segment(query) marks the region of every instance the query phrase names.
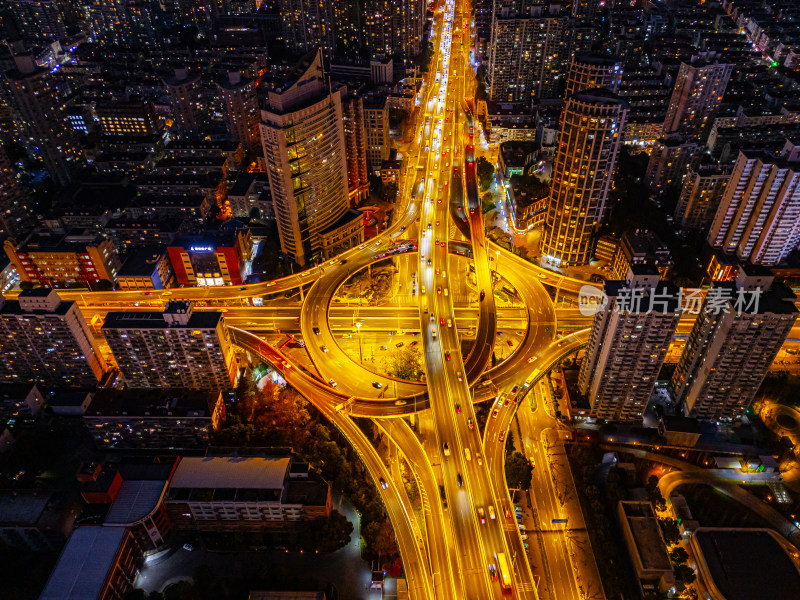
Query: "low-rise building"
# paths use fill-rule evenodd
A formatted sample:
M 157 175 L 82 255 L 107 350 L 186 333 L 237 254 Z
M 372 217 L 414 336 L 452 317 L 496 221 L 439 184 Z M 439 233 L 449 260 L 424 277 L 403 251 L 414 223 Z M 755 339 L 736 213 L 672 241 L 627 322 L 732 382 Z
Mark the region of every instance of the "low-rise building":
M 657 268 L 661 279 L 665 279 L 670 269 L 674 264 L 669 249 L 654 232 L 642 229 L 637 229 L 623 235 L 613 261 L 612 266 L 615 278 L 622 279 L 626 277 L 631 265 L 649 265 Z
M 119 449 L 193 449 L 204 448 L 208 445 L 211 433 L 219 429 L 225 417 L 225 396 L 220 392 L 172 388 L 165 390 L 129 390 L 107 389 L 97 391 L 83 417 L 83 421 L 99 447 Z
M 94 235 L 58 235 L 41 232 L 31 234 L 19 245 L 11 239 L 5 241 L 4 246 L 6 254 L 20 276 L 21 280 L 53 288 L 72 286 L 92 287 L 103 281 L 107 281 L 114 285 L 121 264 L 112 240 Z
M 661 436 L 664 437 L 668 445 L 678 446 L 695 447 L 700 437 L 701 431 L 697 419 L 678 415 L 679 416 L 661 415 L 658 422 L 658 431 Z
M 800 588 L 800 572 L 783 539 L 774 530 L 763 528 L 703 528 L 696 529 L 690 540 L 691 554 L 698 566 L 697 575 L 709 600 L 751 600 L 755 598 L 790 598 L 795 596 Z M 764 568 L 753 568 L 759 564 Z
M 163 289 L 171 286 L 174 276 L 165 246 L 146 246 L 129 253 L 119 272 L 118 279 L 118 289 L 123 290 L 138 289 L 136 290 L 154 290 Z
M 170 264 L 178 285 L 185 286 L 200 286 L 242 285 L 244 278 L 245 261 L 251 256 L 252 247 L 249 230 L 241 229 L 234 231 L 206 232 L 200 235 L 188 236 L 176 239 L 167 249 Z
M 133 587 L 133 583 L 142 555 L 141 549 L 128 528 L 119 527 L 84 526 L 75 530 L 65 546 L 38 600 L 54 600 L 119 599 L 124 598 Z
M 641 582 L 644 589 L 657 589 L 663 592 L 670 588 L 675 581 L 673 570 L 662 533 L 652 505 L 649 501 L 620 501 L 618 505 L 618 514 L 626 546 L 633 562 L 637 575 Z
M 178 527 L 217 531 L 285 527 L 294 523 L 329 516 L 331 509 L 330 485 L 310 475 L 295 477 L 290 476 L 291 457 L 183 457 L 172 478 L 166 500 L 167 509 L 174 524 Z
M 13 548 L 28 548 L 34 551 L 50 552 L 59 549 L 63 544 L 72 526 L 72 519 L 69 514 L 65 497 L 52 491 L 34 490 L 3 490 L 0 494 L 0 541 Z
M 45 405 L 44 398 L 38 387 L 31 384 L 5 384 L 0 386 L 0 454 L 10 448 L 22 432 L 30 429 L 34 426 L 36 417 Z

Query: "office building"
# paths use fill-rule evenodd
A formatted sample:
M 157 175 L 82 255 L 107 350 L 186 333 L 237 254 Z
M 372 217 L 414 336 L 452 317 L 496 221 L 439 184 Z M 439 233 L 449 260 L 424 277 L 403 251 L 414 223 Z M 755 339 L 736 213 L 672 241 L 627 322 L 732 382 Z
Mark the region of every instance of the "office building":
M 12 111 L 18 130 L 18 142 L 23 145 L 31 156 L 42 160 L 49 174 L 58 185 L 67 185 L 79 169 L 84 166 L 84 157 L 71 128 L 59 92 L 49 70 L 37 66 L 31 54 L 14 55 L 15 67 L 5 72 L 4 82 Z
M 605 282 L 605 292 L 609 303 L 595 314 L 585 356 L 579 375 L 580 392 L 589 396 L 592 417 L 613 421 L 641 422 L 671 340 L 680 319 L 680 312 L 678 288 L 669 282 L 660 281 L 657 268 L 645 265 L 634 265 L 629 269 L 627 280 Z
M 657 140 L 651 151 L 646 171 L 646 182 L 650 190 L 660 196 L 668 190 L 681 187 L 684 178 L 690 165 L 697 161 L 702 150 L 700 145 L 692 141 L 688 141 L 678 134 L 672 134 L 664 138 Z
M 231 139 L 240 142 L 246 150 L 255 151 L 260 149 L 260 134 L 259 130 L 260 116 L 255 80 L 244 77 L 239 71 L 229 72 L 226 79 L 217 82 L 219 101 L 222 108 L 226 128 Z
M 598 227 L 607 219 L 610 208 L 607 202 L 629 106 L 610 91 L 600 89 L 578 92 L 568 99 L 561 114 L 559 137 L 553 168 L 551 191 L 541 247 L 544 261 L 561 266 L 583 265 L 590 261 L 594 252 Z
M 696 167 L 690 167 L 685 176 L 674 214 L 674 220 L 683 230 L 703 230 L 711 225 L 729 180 L 732 169 L 726 166 L 708 165 L 701 165 Z
M 690 63 L 682 62 L 676 78 L 664 123 L 663 134 L 667 134 L 677 132 L 696 139 L 702 137 L 712 125 L 714 117 L 723 99 L 733 68 L 733 64 L 700 62 Z
M 268 93 L 268 107 L 262 110 L 261 135 L 275 214 L 279 232 L 282 252 L 301 266 L 319 256 L 322 236 L 327 229 L 339 223 L 348 211 L 349 203 L 348 173 L 342 103 L 346 88 L 330 89 L 324 72 L 321 49 L 306 55 L 297 65 L 287 80 L 273 86 Z
M 795 249 L 800 241 L 800 147 L 787 142 L 781 158 L 774 158 L 760 151 L 740 151 L 739 155 L 712 222 L 707 239 L 711 246 L 745 261 L 770 266 L 778 264 Z
M 111 312 L 106 315 L 102 330 L 127 386 L 131 388 L 183 388 L 220 391 L 233 389 L 236 363 L 226 327 L 220 312 L 193 312 L 191 304 L 183 301 L 170 301 L 163 312 Z
M 751 404 L 774 359 L 791 330 L 798 316 L 794 294 L 782 284 L 772 283 L 774 279 L 768 269 L 754 265 L 744 264 L 740 268 L 735 281 L 713 283 L 707 294 L 671 380 L 671 386 L 686 415 L 708 421 L 739 420 Z
M 564 96 L 565 100 L 576 92 L 590 89 L 603 88 L 618 94 L 622 79 L 622 64 L 619 58 L 608 54 L 577 52 L 572 55 L 568 72 Z
M 35 233 L 30 234 L 18 247 L 13 239 L 9 239 L 4 242 L 4 248 L 7 256 L 16 269 L 21 280 L 44 286 L 57 288 L 78 285 L 82 287 L 97 287 L 105 280 L 107 286 L 114 286 L 121 264 L 112 240 L 93 234 L 84 236 L 75 234 L 57 235 L 43 232 Z
M 329 516 L 331 509 L 330 485 L 309 474 L 307 464 L 293 464 L 291 457 L 268 456 L 264 457 L 183 457 L 170 482 L 165 502 L 175 527 L 217 531 L 254 530 L 291 526 L 306 521 Z
M 7 300 L 0 295 L 0 334 L 2 338 L 2 351 L 0 355 L 0 381 L 11 383 L 39 382 L 50 385 L 69 387 L 95 387 L 107 368 L 98 350 L 93 336 L 77 304 L 72 301 L 62 301 L 55 291 L 45 288 L 21 291 L 17 300 Z
M 489 100 L 501 102 L 522 102 L 529 105 L 534 98 L 557 98 L 563 88 L 570 47 L 569 33 L 567 28 L 568 17 L 562 6 L 553 5 L 531 7 L 528 12 L 518 11 L 513 7 L 495 6 L 487 66 L 488 85 L 487 94 Z
M 174 75 L 165 79 L 164 83 L 170 98 L 173 123 L 173 128 L 180 133 L 189 136 L 197 135 L 202 131 L 209 117 L 205 114 L 206 106 L 203 85 L 199 74 L 190 73 L 184 68 L 174 69 Z

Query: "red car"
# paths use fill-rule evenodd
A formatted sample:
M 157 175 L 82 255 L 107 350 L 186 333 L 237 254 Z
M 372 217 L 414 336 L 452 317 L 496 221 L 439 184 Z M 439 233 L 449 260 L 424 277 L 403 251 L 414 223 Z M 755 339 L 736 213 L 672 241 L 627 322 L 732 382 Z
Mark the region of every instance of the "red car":
M 505 440 L 505 431 L 501 431 L 498 438 L 501 442 Z
M 449 352 L 445 352 L 445 357 L 448 362 L 451 358 L 450 352 L 448 351 Z

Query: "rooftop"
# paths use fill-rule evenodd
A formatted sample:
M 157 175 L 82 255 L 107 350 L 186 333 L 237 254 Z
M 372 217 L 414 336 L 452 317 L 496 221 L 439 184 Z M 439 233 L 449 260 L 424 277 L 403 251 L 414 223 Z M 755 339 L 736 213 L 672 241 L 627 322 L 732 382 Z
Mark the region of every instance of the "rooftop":
M 157 507 L 167 484 L 167 480 L 124 480 L 121 486 L 119 492 L 106 516 L 104 525 L 123 525 L 134 524 L 151 514 Z
M 179 329 L 212 329 L 216 328 L 223 314 L 218 312 L 193 312 L 186 325 L 179 325 L 167 323 L 161 312 L 111 312 L 106 315 L 102 330 L 115 329 Z
M 650 502 L 636 502 L 622 501 L 621 504 L 627 521 L 632 533 L 643 568 L 647 570 L 655 570 L 672 571 L 671 565 L 655 514 Z
M 93 400 L 86 413 L 85 417 L 123 415 L 134 417 L 142 416 L 182 418 L 189 417 L 210 417 L 219 392 L 171 388 L 169 389 L 144 389 L 130 390 L 104 389 L 96 391 Z
M 105 583 L 107 575 L 128 532 L 126 528 L 86 526 L 77 528 L 69 539 L 60 556 L 41 595 L 38 600 L 83 600 L 99 597 Z
M 170 484 L 170 488 L 231 488 L 278 489 L 282 488 L 289 468 L 290 458 L 286 457 L 184 457 L 179 464 Z
M 700 528 L 695 533 L 695 540 L 701 551 L 709 575 L 726 600 L 751 600 L 755 598 L 789 598 L 797 596 L 797 591 L 800 587 L 800 573 L 773 532 L 767 529 L 742 529 Z
M 0 492 L 0 523 L 10 525 L 31 525 L 36 523 L 46 508 L 53 494 L 49 492 L 25 491 L 8 491 Z

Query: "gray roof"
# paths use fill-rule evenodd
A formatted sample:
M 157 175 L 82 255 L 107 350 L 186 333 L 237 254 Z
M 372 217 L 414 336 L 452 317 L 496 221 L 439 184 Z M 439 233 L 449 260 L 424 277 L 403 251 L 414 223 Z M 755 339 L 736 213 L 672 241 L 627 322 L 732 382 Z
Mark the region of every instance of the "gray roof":
M 289 457 L 184 457 L 178 466 L 170 483 L 171 488 L 228 488 L 279 489 L 283 487 L 290 460 Z
M 106 516 L 104 525 L 121 525 L 134 524 L 152 513 L 157 507 L 167 483 L 165 480 L 135 480 L 133 481 L 124 481 L 116 498 Z
M 116 555 L 128 532 L 127 528 L 86 526 L 78 528 L 69 539 L 60 556 L 41 595 L 38 600 L 88 600 L 98 598 L 102 590 Z

